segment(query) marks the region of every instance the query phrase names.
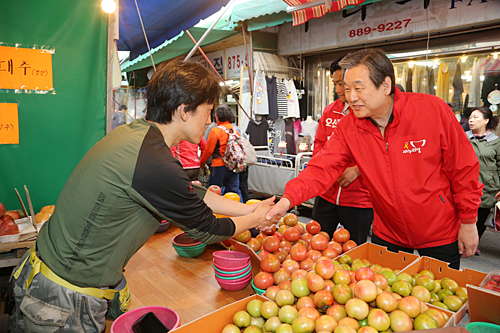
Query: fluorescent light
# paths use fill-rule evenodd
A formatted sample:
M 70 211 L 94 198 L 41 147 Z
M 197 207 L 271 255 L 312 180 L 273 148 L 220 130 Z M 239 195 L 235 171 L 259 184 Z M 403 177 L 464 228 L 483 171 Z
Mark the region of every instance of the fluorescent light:
M 113 13 L 116 9 L 116 4 L 114 0 L 104 0 L 101 2 L 101 6 L 103 10 L 103 11 L 109 14 Z

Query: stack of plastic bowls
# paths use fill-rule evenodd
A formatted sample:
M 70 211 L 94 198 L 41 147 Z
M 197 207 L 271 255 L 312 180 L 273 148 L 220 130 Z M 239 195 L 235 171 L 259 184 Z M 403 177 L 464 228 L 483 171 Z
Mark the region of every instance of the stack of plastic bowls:
M 195 257 L 199 255 L 205 250 L 206 244 L 202 243 L 191 238 L 184 233 L 176 235 L 173 239 L 172 244 L 174 248 L 179 255 L 183 257 L 191 258 Z
M 215 273 L 215 278 L 222 289 L 230 291 L 235 291 L 243 289 L 249 284 L 252 278 L 252 268 L 250 256 L 244 253 L 235 251 L 218 251 L 213 253 L 213 261 Z

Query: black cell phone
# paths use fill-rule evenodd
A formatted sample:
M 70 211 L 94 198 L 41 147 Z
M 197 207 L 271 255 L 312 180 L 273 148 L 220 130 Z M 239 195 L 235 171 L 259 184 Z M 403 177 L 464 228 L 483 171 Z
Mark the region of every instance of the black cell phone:
M 133 324 L 132 329 L 134 333 L 165 333 L 170 331 L 158 318 L 153 312 L 148 312 L 140 318 Z

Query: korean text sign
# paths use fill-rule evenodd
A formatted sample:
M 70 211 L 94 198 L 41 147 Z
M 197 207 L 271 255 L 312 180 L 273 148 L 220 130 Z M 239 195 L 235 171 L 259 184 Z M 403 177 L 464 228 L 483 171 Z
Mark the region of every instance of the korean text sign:
M 50 51 L 44 50 L 13 47 L 0 46 L 0 89 L 14 89 L 37 90 L 53 90 L 52 54 Z
M 0 103 L 0 144 L 19 144 L 19 130 L 18 111 L 18 107 L 17 103 Z

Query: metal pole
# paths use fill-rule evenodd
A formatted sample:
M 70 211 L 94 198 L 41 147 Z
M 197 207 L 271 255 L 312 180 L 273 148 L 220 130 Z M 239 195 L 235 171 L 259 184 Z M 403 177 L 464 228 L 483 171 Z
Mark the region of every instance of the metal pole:
M 184 60 L 184 61 L 188 61 L 204 40 L 206 37 L 221 18 L 227 10 L 236 0 L 231 0 L 224 8 L 217 19 L 211 25 L 196 44 L 193 48 L 188 54 Z

